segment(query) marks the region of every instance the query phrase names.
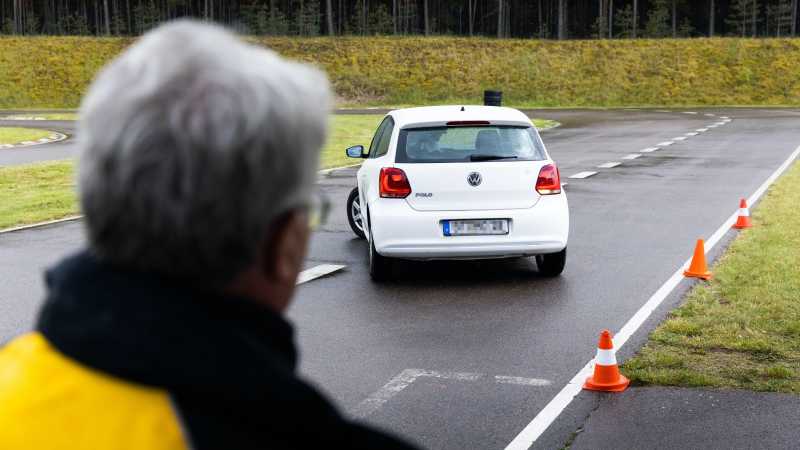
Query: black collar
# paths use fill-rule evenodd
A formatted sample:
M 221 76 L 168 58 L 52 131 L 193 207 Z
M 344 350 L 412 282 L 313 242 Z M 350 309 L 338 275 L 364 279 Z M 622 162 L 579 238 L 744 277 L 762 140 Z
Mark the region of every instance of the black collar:
M 291 325 L 277 313 L 250 300 L 200 290 L 183 283 L 151 274 L 131 271 L 106 265 L 85 251 L 68 258 L 46 273 L 47 298 L 39 317 L 37 328 L 59 351 L 83 364 L 131 381 L 169 389 L 230 392 L 232 379 L 245 392 L 256 386 L 264 383 L 265 377 L 278 371 L 288 375 L 294 372 L 297 358 Z

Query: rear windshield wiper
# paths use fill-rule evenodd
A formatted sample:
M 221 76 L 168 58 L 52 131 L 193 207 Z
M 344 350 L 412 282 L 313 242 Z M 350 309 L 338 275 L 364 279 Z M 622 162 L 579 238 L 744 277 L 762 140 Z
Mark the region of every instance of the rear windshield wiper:
M 490 161 L 497 160 L 516 159 L 519 157 L 515 156 L 503 156 L 499 155 L 477 154 L 471 154 L 470 157 L 470 161 L 474 162 L 477 161 Z

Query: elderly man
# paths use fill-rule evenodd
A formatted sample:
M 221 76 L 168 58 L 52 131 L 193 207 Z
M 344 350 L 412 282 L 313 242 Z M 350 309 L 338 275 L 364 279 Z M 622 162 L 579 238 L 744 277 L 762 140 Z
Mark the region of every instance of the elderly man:
M 81 106 L 79 188 L 89 245 L 88 249 L 68 258 L 46 273 L 47 297 L 34 332 L 15 339 L 0 352 L 0 449 L 156 449 L 409 448 L 403 441 L 346 420 L 323 396 L 295 375 L 297 359 L 292 328 L 283 317 L 303 263 L 309 232 L 309 219 L 318 210 L 312 190 L 319 150 L 324 140 L 331 93 L 325 75 L 310 67 L 285 61 L 269 51 L 243 43 L 217 27 L 178 21 L 148 34 L 100 73 Z

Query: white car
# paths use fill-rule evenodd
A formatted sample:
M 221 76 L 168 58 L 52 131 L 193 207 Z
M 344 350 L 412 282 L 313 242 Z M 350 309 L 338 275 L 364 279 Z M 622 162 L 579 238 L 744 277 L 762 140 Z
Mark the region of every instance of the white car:
M 479 259 L 535 256 L 539 272 L 547 276 L 559 276 L 565 265 L 569 226 L 568 202 L 561 184 L 559 172 L 530 119 L 518 110 L 502 107 L 472 106 L 439 106 L 395 110 L 387 114 L 379 126 L 368 150 L 360 145 L 348 148 L 346 152 L 349 157 L 364 159 L 357 175 L 357 184 L 348 201 L 348 217 L 354 233 L 369 240 L 370 274 L 375 281 L 385 279 L 390 275 L 393 259 L 433 260 L 438 259 Z

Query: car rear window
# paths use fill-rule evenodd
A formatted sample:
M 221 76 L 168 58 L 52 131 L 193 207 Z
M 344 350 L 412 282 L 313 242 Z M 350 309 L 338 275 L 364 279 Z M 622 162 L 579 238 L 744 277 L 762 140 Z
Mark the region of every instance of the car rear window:
M 544 147 L 534 127 L 481 125 L 479 126 L 459 126 L 404 129 L 400 131 L 395 162 L 404 163 L 482 162 L 488 161 L 541 160 L 545 159 Z

